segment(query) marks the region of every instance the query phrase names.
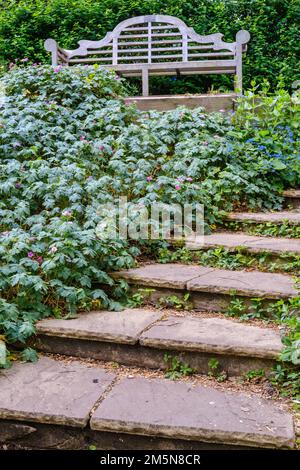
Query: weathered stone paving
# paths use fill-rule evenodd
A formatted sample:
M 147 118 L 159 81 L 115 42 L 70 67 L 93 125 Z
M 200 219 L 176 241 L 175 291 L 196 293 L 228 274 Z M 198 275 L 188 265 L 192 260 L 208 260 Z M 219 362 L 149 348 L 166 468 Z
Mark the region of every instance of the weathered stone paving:
M 145 442 L 153 449 L 200 449 L 212 446 L 241 448 L 292 448 L 295 444 L 295 438 L 292 415 L 282 409 L 282 403 L 243 393 L 235 393 L 197 385 L 192 380 L 174 382 L 164 379 L 150 379 L 140 375 L 124 377 L 120 372 L 112 373 L 96 366 L 77 361 L 56 360 L 42 355 L 37 363 L 15 363 L 11 369 L 0 371 L 0 445 L 13 439 L 30 448 L 86 448 L 90 442 L 96 442 L 99 449 L 127 449 L 144 448 Z M 168 366 L 164 358 L 165 352 L 189 364 L 195 371 L 207 374 L 209 360 L 213 357 L 218 361 L 220 370 L 232 375 L 242 374 L 252 369 L 270 369 L 283 347 L 279 330 L 254 326 L 224 318 L 189 314 L 182 316 L 146 309 L 128 309 L 121 312 L 96 311 L 81 315 L 71 320 L 46 319 L 38 322 L 36 346 L 45 352 L 91 358 L 143 367 L 164 369 Z M 247 298 L 286 299 L 297 295 L 292 276 L 254 271 L 234 271 L 193 265 L 175 264 L 148 264 L 139 268 L 113 273 L 114 278 L 123 278 L 136 287 L 146 286 L 154 289 L 152 301 L 171 294 L 180 295 L 189 291 L 191 301 L 196 309 L 219 310 L 230 301 L 232 294 Z M 204 236 L 204 248 L 223 246 L 233 252 L 241 246 L 253 253 L 266 251 L 275 254 L 300 254 L 300 241 L 296 239 L 257 237 L 241 233 L 225 232 Z M 243 221 L 300 224 L 300 212 L 287 211 L 270 213 L 246 213 L 230 214 L 230 220 Z M 297 208 L 300 191 L 285 191 L 286 202 Z M 186 245 L 191 249 L 201 249 L 196 240 Z
M 151 436 L 156 435 L 182 439 L 228 443 L 261 447 L 293 447 L 295 439 L 291 415 L 283 411 L 273 403 L 259 398 L 243 394 L 224 392 L 210 388 L 195 386 L 191 383 L 175 382 L 162 379 L 147 379 L 141 378 L 125 378 L 115 385 L 93 414 L 91 421 L 91 428 L 95 430 L 112 431 L 123 433 L 132 433 Z
M 283 194 L 285 198 L 285 205 L 286 207 L 290 207 L 290 205 L 293 209 L 297 209 L 300 208 L 300 189 L 291 189 L 284 191 L 284 193 Z
M 239 393 L 232 393 L 195 385 L 191 382 L 175 382 L 165 379 L 147 379 L 142 376 L 119 377 L 96 366 L 90 366 L 77 361 L 54 360 L 48 357 L 41 357 L 37 363 L 15 364 L 8 370 L 2 370 L 0 374 L 0 423 L 4 432 L 0 433 L 1 439 L 8 439 L 12 436 L 19 437 L 36 446 L 38 437 L 42 436 L 44 443 L 40 442 L 40 447 L 51 445 L 53 431 L 55 436 L 59 427 L 63 430 L 62 436 L 70 434 L 60 446 L 71 449 L 76 443 L 68 430 L 79 428 L 85 432 L 91 428 L 94 432 L 107 433 L 123 433 L 160 438 L 172 438 L 180 449 L 180 440 L 195 441 L 212 444 L 217 443 L 234 446 L 283 447 L 293 447 L 295 442 L 292 415 L 281 410 L 278 403 Z M 41 435 L 42 429 L 37 425 L 47 425 L 47 436 Z M 13 423 L 23 422 L 25 427 L 14 427 Z M 78 435 L 84 442 L 84 435 Z
M 187 282 L 196 277 L 210 272 L 212 268 L 203 267 L 180 264 L 151 264 L 146 266 L 112 273 L 110 274 L 116 278 L 123 278 L 130 282 L 139 284 L 139 285 L 156 287 L 185 289 Z
M 245 248 L 248 252 L 257 253 L 268 251 L 273 254 L 281 254 L 293 253 L 300 254 L 300 239 L 296 239 L 275 237 L 267 237 L 253 236 L 242 233 L 219 232 L 204 236 L 204 244 L 202 244 L 202 240 L 197 241 L 197 237 L 194 241 L 186 241 L 186 247 L 191 250 L 198 250 L 204 248 L 217 248 L 222 246 L 230 251 L 233 251 L 240 247 Z
M 214 269 L 205 275 L 201 275 L 187 282 L 187 290 L 194 291 L 229 294 L 231 291 L 238 295 L 249 297 L 259 297 L 271 299 L 289 298 L 297 295 L 297 291 L 294 286 L 295 280 L 290 276 L 274 273 L 268 273 L 256 271 L 234 271 L 218 269 Z
M 285 198 L 291 198 L 300 199 L 300 189 L 288 189 L 290 190 L 285 190 L 283 194 Z
M 31 345 L 40 351 L 68 356 L 90 358 L 132 366 L 138 366 L 153 369 L 165 369 L 169 366 L 164 359 L 166 353 L 177 356 L 183 361 L 188 363 L 196 372 L 205 374 L 209 371 L 208 362 L 211 357 L 217 358 L 221 370 L 226 371 L 229 376 L 241 375 L 253 369 L 264 369 L 267 373 L 274 363 L 282 347 L 279 330 L 267 329 L 241 323 L 225 318 L 206 318 L 202 316 L 196 317 L 187 314 L 183 317 L 168 315 L 164 309 L 156 317 L 156 322 L 149 322 L 143 331 L 137 328 L 133 337 L 132 320 L 149 316 L 149 310 L 139 309 L 133 309 L 126 321 L 126 309 L 123 313 L 123 322 L 118 322 L 116 313 L 110 312 L 111 318 L 104 313 L 107 323 L 101 332 L 102 316 L 97 324 L 98 312 L 91 312 L 84 315 L 85 320 L 88 325 L 94 324 L 95 334 L 91 333 L 79 319 L 69 320 L 48 319 L 37 324 L 37 336 Z
M 297 291 L 294 286 L 295 281 L 292 276 L 254 271 L 235 271 L 219 269 L 209 267 L 193 266 L 187 266 L 183 264 L 155 264 L 143 266 L 139 268 L 114 273 L 114 277 L 126 279 L 130 283 L 143 286 L 156 287 L 166 287 L 176 289 L 183 289 L 200 292 L 228 294 L 234 293 L 248 297 L 262 297 L 270 299 L 276 299 L 287 298 L 297 295 Z
M 63 337 L 86 339 L 94 341 L 104 341 L 120 343 L 136 344 L 140 334 L 143 330 L 161 317 L 162 313 L 144 309 L 127 309 L 121 312 L 103 311 L 96 311 L 80 315 L 75 319 L 66 320 L 60 319 L 46 319 L 39 322 L 37 326 L 37 332 L 40 334 Z
M 0 370 L 0 418 L 5 419 L 26 420 L 34 422 L 66 425 L 74 427 L 85 427 L 89 419 L 90 412 L 96 402 L 115 378 L 114 374 L 105 372 L 102 368 L 88 367 L 78 362 L 71 362 L 57 361 L 47 357 L 41 357 L 37 363 L 18 363 L 13 365 L 11 369 Z
M 166 319 L 155 324 L 141 335 L 140 342 L 142 345 L 164 349 L 203 351 L 204 352 L 223 354 L 229 354 L 254 357 L 269 358 L 277 358 L 283 347 L 281 340 L 280 335 L 276 330 L 251 326 L 221 318 L 203 318 L 170 316 Z
M 230 213 L 227 217 L 228 221 L 229 220 L 240 222 L 247 222 L 266 223 L 281 224 L 285 222 L 295 225 L 300 225 L 300 212 L 282 211 L 280 212 L 267 212 L 249 213 L 251 212 Z

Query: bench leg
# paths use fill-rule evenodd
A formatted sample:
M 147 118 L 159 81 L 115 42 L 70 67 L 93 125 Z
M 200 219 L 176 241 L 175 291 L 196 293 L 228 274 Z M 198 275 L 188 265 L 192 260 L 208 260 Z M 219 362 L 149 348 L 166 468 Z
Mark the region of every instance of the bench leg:
M 143 96 L 149 96 L 149 79 L 148 70 L 146 69 L 142 69 L 142 92 Z

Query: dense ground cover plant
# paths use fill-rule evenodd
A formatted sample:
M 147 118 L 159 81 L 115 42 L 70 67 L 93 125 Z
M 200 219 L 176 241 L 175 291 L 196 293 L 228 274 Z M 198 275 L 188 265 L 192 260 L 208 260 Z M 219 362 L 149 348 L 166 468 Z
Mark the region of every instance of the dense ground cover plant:
M 121 196 L 126 195 L 130 204 L 135 202 L 147 208 L 152 202 L 204 204 L 207 230 L 211 225 L 222 221 L 225 212 L 240 204 L 254 209 L 280 207 L 281 198 L 277 194 L 298 175 L 293 160 L 298 157 L 290 150 L 291 171 L 287 172 L 285 167 L 277 165 L 277 159 L 249 141 L 249 131 L 241 121 L 233 125 L 231 117 L 221 113 L 204 114 L 201 109 L 194 110 L 178 109 L 163 114 L 155 112 L 143 114 L 119 98 L 126 92 L 121 81 L 114 74 L 95 67 L 75 67 L 71 68 L 34 66 L 22 68 L 15 67 L 4 78 L 6 97 L 0 117 L 0 328 L 7 342 L 24 342 L 34 331 L 34 321 L 46 315 L 73 315 L 78 311 L 96 308 L 119 309 L 125 298 L 126 284 L 111 279 L 110 271 L 133 266 L 140 251 L 151 250 L 152 245 L 119 239 L 108 240 L 99 236 L 95 229 L 102 218 L 98 210 L 100 203 L 114 202 Z M 23 357 L 32 358 L 32 351 L 27 351 Z M 296 145 L 294 140 L 288 144 L 291 148 Z
M 247 269 L 274 272 L 284 272 L 298 275 L 300 270 L 300 255 L 289 253 L 277 254 L 274 258 L 274 253 L 266 251 L 259 253 L 251 253 L 244 247 L 239 247 L 233 252 L 221 246 L 204 250 L 191 251 L 186 248 L 172 249 L 169 247 L 161 247 L 156 254 L 158 262 L 165 263 L 179 262 L 188 263 L 196 263 L 201 265 L 217 267 L 216 268 L 237 270 L 242 269 Z
M 233 221 L 235 222 L 224 222 L 223 225 L 225 228 L 231 231 L 242 231 L 250 234 L 251 235 L 255 235 L 273 237 L 300 238 L 300 226 L 289 224 L 288 220 L 280 224 L 266 223 L 255 224 L 255 223 L 245 221 L 239 222 Z
M 288 87 L 299 77 L 299 65 L 300 45 L 299 41 L 300 9 L 300 0 L 190 0 L 186 2 L 177 2 L 170 0 L 4 0 L 0 13 L 0 62 L 7 64 L 16 58 L 23 59 L 30 58 L 34 62 L 49 62 L 49 57 L 43 47 L 44 40 L 48 37 L 52 37 L 60 42 L 65 48 L 75 48 L 79 40 L 84 39 L 98 40 L 111 30 L 121 21 L 133 16 L 160 13 L 179 17 L 200 34 L 208 34 L 221 31 L 226 41 L 233 41 L 236 33 L 240 28 L 250 30 L 251 40 L 244 62 L 245 88 L 249 87 L 251 78 L 256 77 L 260 83 L 265 77 L 270 81 L 273 89 L 277 85 L 278 77 L 282 75 Z M 232 89 L 232 76 L 218 76 L 190 77 L 184 81 L 161 78 L 155 80 L 153 91 L 159 93 L 170 91 L 175 93 L 190 92 L 200 92 L 210 87 Z

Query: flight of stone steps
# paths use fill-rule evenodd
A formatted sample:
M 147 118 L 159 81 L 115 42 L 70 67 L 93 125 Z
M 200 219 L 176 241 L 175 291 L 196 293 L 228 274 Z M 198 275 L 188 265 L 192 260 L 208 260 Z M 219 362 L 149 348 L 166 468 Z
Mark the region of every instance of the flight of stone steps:
M 233 294 L 246 302 L 252 297 L 261 297 L 267 302 L 296 296 L 295 280 L 292 275 L 254 271 L 235 271 L 195 265 L 151 263 L 130 270 L 113 273 L 114 278 L 127 280 L 133 291 L 140 288 L 149 289 L 149 299 L 153 304 L 162 297 L 173 295 L 180 297 L 188 293 L 194 310 L 181 312 L 155 308 L 151 305 L 127 309 L 121 312 L 90 312 L 69 320 L 57 319 L 44 319 L 37 326 L 37 335 L 32 343 L 41 353 L 38 363 L 15 364 L 11 369 L 0 372 L 0 443 L 8 448 L 87 448 L 92 444 L 98 449 L 174 449 L 199 450 L 207 448 L 293 448 L 296 442 L 294 417 L 284 400 L 269 399 L 244 387 L 240 390 L 220 386 L 214 381 L 206 382 L 200 378 L 210 373 L 210 359 L 216 361 L 220 370 L 229 378 L 239 377 L 251 370 L 264 370 L 267 376 L 283 347 L 281 340 L 283 332 L 279 326 L 259 323 L 243 322 L 226 317 L 221 313 L 228 305 Z M 274 256 L 284 253 L 300 254 L 300 239 L 250 236 L 246 233 L 220 232 L 205 237 L 204 249 L 221 246 L 233 251 L 243 246 L 249 253 L 272 252 Z M 300 226 L 300 191 L 291 191 L 286 194 L 289 209 L 280 213 L 236 213 L 229 216 L 230 220 L 239 221 L 286 223 Z M 166 358 L 176 357 L 181 363 L 188 364 L 196 375 L 174 381 L 164 378 L 164 372 L 169 366 Z M 191 250 L 200 249 L 195 240 L 186 247 Z

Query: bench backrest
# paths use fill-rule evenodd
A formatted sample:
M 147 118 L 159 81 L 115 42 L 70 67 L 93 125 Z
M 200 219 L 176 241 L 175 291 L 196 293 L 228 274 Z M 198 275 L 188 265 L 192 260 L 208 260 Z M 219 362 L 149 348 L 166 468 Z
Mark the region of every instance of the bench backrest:
M 146 66 L 153 70 L 156 64 L 170 64 L 176 63 L 188 65 L 192 62 L 203 63 L 208 61 L 213 64 L 205 69 L 209 73 L 236 73 L 240 78 L 241 85 L 241 67 L 242 53 L 246 48 L 246 44 L 250 38 L 249 32 L 241 30 L 237 33 L 235 42 L 227 43 L 222 40 L 223 34 L 219 33 L 207 35 L 200 35 L 178 18 L 166 15 L 147 15 L 129 19 L 118 24 L 112 32 L 108 32 L 104 38 L 98 41 L 84 40 L 79 41 L 79 48 L 72 50 L 67 50 L 60 48 L 52 38 L 45 41 L 45 48 L 52 53 L 52 65 L 60 63 L 66 64 L 95 63 L 118 70 L 125 70 L 130 71 L 130 65 L 136 69 L 138 63 L 142 68 Z
M 223 34 L 217 33 L 203 36 L 196 33 L 193 28 L 189 28 L 182 20 L 171 16 L 163 15 L 149 15 L 132 18 L 124 21 L 119 24 L 100 41 L 80 40 L 78 49 L 72 50 L 62 50 L 64 54 L 58 54 L 62 62 L 75 63 L 87 63 L 89 58 L 91 63 L 98 62 L 104 65 L 112 65 L 136 63 L 146 64 L 166 62 L 182 62 L 217 59 L 232 59 L 236 53 L 236 44 L 242 40 L 242 44 L 246 42 L 248 38 L 237 34 L 237 42 L 227 43 L 222 40 Z

